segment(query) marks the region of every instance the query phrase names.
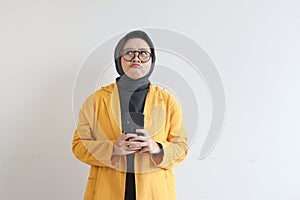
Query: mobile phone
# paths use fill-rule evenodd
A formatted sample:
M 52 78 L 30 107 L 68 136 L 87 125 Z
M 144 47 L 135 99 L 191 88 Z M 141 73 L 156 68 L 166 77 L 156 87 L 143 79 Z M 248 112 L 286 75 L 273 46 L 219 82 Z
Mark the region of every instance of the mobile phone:
M 136 133 L 136 129 L 143 129 L 144 127 L 144 114 L 140 112 L 126 112 L 124 116 L 125 120 L 124 119 L 123 127 L 122 128 L 125 133 L 130 133 L 137 134 L 139 136 L 144 136 L 144 135 L 140 133 Z

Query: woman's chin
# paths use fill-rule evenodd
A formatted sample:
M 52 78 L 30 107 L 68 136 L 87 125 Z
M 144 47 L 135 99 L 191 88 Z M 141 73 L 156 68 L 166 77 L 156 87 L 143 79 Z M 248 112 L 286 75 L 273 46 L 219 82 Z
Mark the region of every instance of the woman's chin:
M 134 80 L 140 79 L 140 78 L 144 77 L 144 75 L 139 73 L 129 73 L 125 75 L 129 76 L 128 77 Z

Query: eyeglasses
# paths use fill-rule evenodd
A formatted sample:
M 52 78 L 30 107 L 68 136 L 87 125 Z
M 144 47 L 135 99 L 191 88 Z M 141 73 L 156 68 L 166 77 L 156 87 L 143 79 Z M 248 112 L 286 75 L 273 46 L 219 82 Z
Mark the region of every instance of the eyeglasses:
M 125 50 L 121 52 L 121 55 L 125 61 L 129 62 L 133 60 L 135 57 L 136 53 L 138 53 L 138 55 L 137 56 L 142 63 L 148 62 L 152 56 L 153 55 L 149 52 L 145 50 L 136 51 L 132 50 Z

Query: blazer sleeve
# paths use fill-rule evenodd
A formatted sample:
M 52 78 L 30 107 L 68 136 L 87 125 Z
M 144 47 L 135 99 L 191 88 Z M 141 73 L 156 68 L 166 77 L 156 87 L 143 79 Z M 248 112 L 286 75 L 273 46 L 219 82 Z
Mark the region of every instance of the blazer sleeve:
M 111 158 L 113 150 L 113 145 L 115 140 L 109 140 L 105 135 L 99 126 L 98 123 L 95 112 L 95 104 L 94 95 L 91 95 L 84 103 L 79 113 L 79 119 L 76 131 L 75 129 L 72 145 L 72 151 L 75 156 L 81 161 L 85 163 L 90 165 L 101 166 L 105 166 L 112 167 Z
M 181 108 L 179 104 L 174 98 L 175 97 L 171 97 L 171 105 L 169 110 L 167 114 L 169 117 L 167 118 L 169 126 L 167 129 L 168 131 L 168 135 L 166 140 L 156 141 L 156 142 L 160 143 L 163 147 L 163 151 L 164 153 L 162 161 L 160 164 L 156 165 L 158 167 L 166 169 L 171 169 L 183 160 L 184 160 L 187 155 L 188 151 L 187 133 L 183 125 L 182 113 Z M 155 161 L 151 158 L 154 164 L 155 164 Z

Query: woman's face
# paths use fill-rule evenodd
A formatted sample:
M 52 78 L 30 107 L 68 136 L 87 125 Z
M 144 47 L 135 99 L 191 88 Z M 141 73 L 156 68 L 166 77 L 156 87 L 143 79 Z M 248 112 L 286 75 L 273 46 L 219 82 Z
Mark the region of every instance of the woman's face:
M 143 77 L 147 75 L 150 70 L 152 61 L 152 57 L 146 62 L 141 62 L 137 55 L 139 53 L 135 52 L 135 55 L 133 59 L 129 61 L 126 61 L 122 55 L 121 60 L 121 62 L 122 68 L 125 74 L 132 79 L 138 79 Z M 151 52 L 150 48 L 146 41 L 142 39 L 138 38 L 132 38 L 127 41 L 124 46 L 123 51 L 129 51 L 127 50 L 134 51 L 138 51 L 145 50 L 149 52 Z

